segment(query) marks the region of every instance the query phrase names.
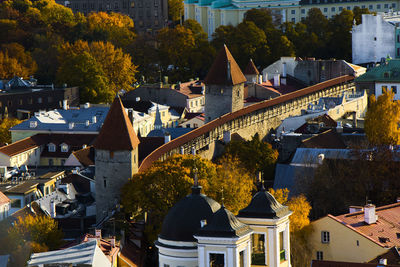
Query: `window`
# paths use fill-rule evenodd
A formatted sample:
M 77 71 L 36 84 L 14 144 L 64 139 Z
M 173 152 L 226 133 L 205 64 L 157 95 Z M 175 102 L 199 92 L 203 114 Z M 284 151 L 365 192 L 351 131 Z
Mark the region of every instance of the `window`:
M 392 8 L 396 8 L 396 3 L 392 3 Z
M 34 99 L 30 98 L 29 97 L 28 104 L 33 104 L 33 100 Z
M 330 233 L 327 231 L 321 231 L 321 242 L 324 243 L 329 243 L 330 241 Z
M 21 200 L 19 199 L 11 199 L 11 208 L 21 208 Z
M 363 9 L 367 6 L 364 5 L 362 5 L 361 8 Z
M 397 94 L 397 86 L 391 86 L 391 89 L 394 94 Z
M 40 96 L 37 100 L 37 101 L 40 105 L 42 102 L 42 98 Z
M 54 144 L 50 143 L 48 146 L 48 151 L 51 152 L 55 152 L 56 150 L 56 146 Z
M 158 7 L 158 0 L 154 0 L 154 7 Z
M 357 246 L 359 246 L 359 240 L 357 240 L 356 243 Z
M 118 2 L 115 2 L 114 5 L 114 9 L 116 10 L 120 9 L 119 8 Z
M 323 260 L 323 252 L 322 251 L 318 251 L 317 250 L 316 255 L 317 260 Z
M 291 14 L 295 14 L 295 10 L 291 10 Z
M 62 144 L 61 147 L 61 152 L 68 152 L 68 145 L 66 144 Z
M 279 239 L 280 255 L 280 259 L 281 261 L 285 261 L 286 259 L 286 255 L 284 247 L 284 232 L 282 231 L 283 232 L 279 232 Z
M 209 256 L 209 266 L 212 267 L 225 267 L 225 263 L 224 254 L 218 253 L 210 253 Z
M 349 6 L 347 6 L 347 10 L 351 10 L 351 7 Z
M 373 9 L 373 5 L 369 5 L 370 6 L 368 7 L 371 11 Z
M 61 159 L 61 166 L 64 166 L 65 164 L 66 159 L 65 161 L 65 159 Z
M 382 93 L 386 92 L 387 90 L 387 86 L 382 86 L 381 89 L 382 89 Z
M 344 9 L 341 7 L 339 7 L 339 11 L 342 11 Z
M 157 17 L 158 17 L 158 10 L 154 10 L 154 16 Z
M 107 182 L 104 178 L 103 183 L 105 189 L 107 185 Z
M 23 105 L 23 100 L 21 98 L 19 101 L 19 105 Z
M 377 9 L 381 9 L 381 5 L 379 4 L 377 4 Z
M 331 9 L 332 12 L 335 12 L 336 10 L 335 6 L 334 8 L 333 6 Z
M 164 264 L 164 267 L 170 267 L 170 265 L 168 264 Z
M 305 9 L 301 9 L 301 14 L 305 14 Z
M 12 106 L 12 101 L 10 100 L 8 100 L 8 106 Z
M 295 23 L 296 21 L 294 17 L 293 19 L 292 17 L 291 22 Z
M 45 195 L 48 195 L 49 193 L 49 187 L 45 187 Z
M 251 239 L 252 237 L 252 243 L 251 241 L 252 246 L 251 263 L 253 265 L 265 265 L 265 238 L 264 234 L 252 234 Z
M 48 164 L 49 166 L 53 166 L 54 165 L 53 160 L 54 159 L 49 159 Z
M 328 12 L 328 8 L 324 8 L 324 12 Z
M 241 251 L 239 254 L 239 267 L 243 267 L 245 266 L 244 261 L 244 251 Z
M 52 103 L 53 101 L 53 97 L 49 96 L 47 100 L 48 100 L 48 103 Z

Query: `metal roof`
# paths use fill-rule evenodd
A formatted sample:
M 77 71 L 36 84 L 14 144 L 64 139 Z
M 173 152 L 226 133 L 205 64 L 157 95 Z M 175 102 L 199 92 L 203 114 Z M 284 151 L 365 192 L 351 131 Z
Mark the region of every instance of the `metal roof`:
M 325 159 L 349 159 L 350 157 L 351 150 L 349 149 L 334 149 L 312 148 L 297 148 L 296 152 L 295 153 L 291 162 L 291 165 L 296 164 L 308 165 L 317 164 L 318 162 L 318 155 L 323 154 Z

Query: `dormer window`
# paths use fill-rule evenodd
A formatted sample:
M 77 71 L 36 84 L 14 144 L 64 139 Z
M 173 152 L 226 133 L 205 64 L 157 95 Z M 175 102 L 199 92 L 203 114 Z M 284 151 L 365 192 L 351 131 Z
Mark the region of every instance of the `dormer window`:
M 60 145 L 61 147 L 61 152 L 68 152 L 68 145 L 64 143 Z
M 56 151 L 56 147 L 55 144 L 51 143 L 49 144 L 48 145 L 48 151 L 51 152 L 55 152 Z

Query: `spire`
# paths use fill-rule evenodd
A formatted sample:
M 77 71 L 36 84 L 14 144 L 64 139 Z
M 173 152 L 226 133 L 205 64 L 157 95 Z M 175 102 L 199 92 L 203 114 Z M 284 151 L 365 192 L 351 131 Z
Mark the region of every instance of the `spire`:
M 117 95 L 110 108 L 106 118 L 98 136 L 93 146 L 97 149 L 114 151 L 121 150 L 132 150 L 136 148 L 139 144 L 139 140 L 134 131 L 131 123 L 120 99 Z
M 225 44 L 220 50 L 217 55 L 212 66 L 211 67 L 205 79 L 205 84 L 210 85 L 234 85 L 246 82 L 246 79 L 243 74 L 240 68 L 231 54 Z
M 158 104 L 157 103 L 156 110 L 156 114 L 154 124 L 154 129 L 159 130 L 163 129 L 162 128 L 162 122 L 160 113 Z
M 245 75 L 259 75 L 259 72 L 256 67 L 252 59 L 250 59 L 248 64 L 244 72 Z

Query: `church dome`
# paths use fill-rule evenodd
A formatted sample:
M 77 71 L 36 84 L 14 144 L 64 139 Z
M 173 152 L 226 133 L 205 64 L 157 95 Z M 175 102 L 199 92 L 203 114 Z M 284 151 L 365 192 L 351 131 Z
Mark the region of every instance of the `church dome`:
M 245 208 L 239 211 L 238 217 L 253 218 L 277 219 L 292 214 L 288 207 L 281 204 L 268 192 L 264 188 L 254 195 L 249 205 Z
M 193 236 L 201 226 L 201 220 L 207 220 L 208 222 L 215 212 L 220 209 L 221 205 L 214 200 L 200 193 L 202 187 L 198 186 L 194 186 L 191 193 L 181 200 L 170 209 L 163 222 L 162 229 L 159 237 L 166 240 L 176 241 L 195 242 L 196 240 Z

